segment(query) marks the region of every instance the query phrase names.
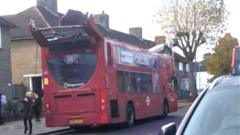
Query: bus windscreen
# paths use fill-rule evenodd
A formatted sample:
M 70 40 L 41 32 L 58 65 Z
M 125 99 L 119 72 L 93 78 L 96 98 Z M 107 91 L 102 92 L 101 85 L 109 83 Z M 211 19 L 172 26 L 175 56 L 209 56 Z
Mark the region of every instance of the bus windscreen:
M 83 52 L 85 53 L 69 54 L 67 54 L 63 56 L 60 56 L 49 58 L 47 64 L 48 62 L 48 68 L 55 81 L 62 86 L 64 86 L 66 88 L 79 87 L 87 83 L 93 74 L 95 70 L 96 66 L 97 58 L 97 54 L 93 53 L 87 53 Z

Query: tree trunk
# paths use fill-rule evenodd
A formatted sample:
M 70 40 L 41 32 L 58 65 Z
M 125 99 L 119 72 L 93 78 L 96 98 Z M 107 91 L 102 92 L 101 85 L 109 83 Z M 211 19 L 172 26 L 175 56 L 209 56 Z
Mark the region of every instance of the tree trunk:
M 190 95 L 189 95 L 191 99 L 193 99 L 194 100 L 197 96 L 196 79 L 194 72 L 195 73 L 194 63 L 193 62 L 189 62 L 189 71 L 190 69 L 189 76 L 189 81 Z

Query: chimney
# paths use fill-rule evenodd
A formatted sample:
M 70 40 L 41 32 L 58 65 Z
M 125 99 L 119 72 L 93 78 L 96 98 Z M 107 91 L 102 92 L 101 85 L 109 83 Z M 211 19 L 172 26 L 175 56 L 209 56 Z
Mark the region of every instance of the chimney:
M 103 10 L 102 14 L 98 14 L 94 15 L 94 19 L 95 23 L 107 29 L 109 29 L 109 17 L 106 13 L 105 14 Z
M 155 40 L 156 45 L 163 44 L 167 43 L 166 42 L 166 37 L 164 36 L 157 36 L 156 35 Z
M 37 0 L 37 6 L 47 8 L 47 9 L 52 11 L 56 13 L 57 11 L 58 13 L 57 0 Z
M 135 28 L 130 28 L 129 30 L 129 34 L 134 36 L 140 39 L 142 39 L 142 28 L 140 27 L 133 27 Z

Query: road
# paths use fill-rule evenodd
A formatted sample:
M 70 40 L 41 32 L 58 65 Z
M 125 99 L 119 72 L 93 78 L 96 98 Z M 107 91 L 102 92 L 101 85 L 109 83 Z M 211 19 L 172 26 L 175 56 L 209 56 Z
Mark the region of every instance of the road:
M 136 125 L 134 127 L 130 128 L 123 128 L 118 125 L 110 126 L 92 127 L 93 128 L 84 129 L 78 131 L 72 130 L 66 131 L 68 132 L 59 133 L 56 135 L 80 135 L 78 134 L 85 135 L 159 135 L 159 133 L 161 130 L 161 126 L 170 122 L 174 122 L 178 124 L 177 125 L 180 123 L 188 108 L 181 108 L 183 109 L 179 109 L 179 111 L 169 114 L 169 116 L 165 118 L 157 117 L 159 118 L 154 118 L 138 121 Z
M 130 128 L 122 128 L 118 125 L 110 126 L 105 126 L 89 128 L 84 130 L 77 131 L 66 128 L 57 127 L 53 128 L 46 127 L 44 118 L 39 122 L 35 122 L 35 120 L 33 120 L 33 134 L 36 135 L 88 135 L 158 135 L 158 134 L 161 130 L 161 126 L 170 122 L 176 122 L 178 125 L 188 109 L 189 108 L 185 107 L 180 109 L 176 112 L 169 114 L 169 116 L 165 118 L 153 118 L 145 120 L 138 121 L 136 125 L 134 127 Z M 13 122 L 8 122 L 3 125 L 0 125 L 0 134 L 3 135 L 22 135 L 24 130 L 22 121 L 15 121 Z

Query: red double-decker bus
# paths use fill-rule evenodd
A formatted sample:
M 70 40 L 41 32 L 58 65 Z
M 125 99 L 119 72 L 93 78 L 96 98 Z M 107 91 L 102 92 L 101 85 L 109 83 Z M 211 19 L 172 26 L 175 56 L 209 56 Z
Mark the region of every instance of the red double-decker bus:
M 232 66 L 232 71 L 233 75 L 240 75 L 240 46 L 237 46 L 239 47 L 235 47 L 233 50 L 232 55 L 232 63 L 231 68 Z
M 46 28 L 37 28 L 32 24 L 30 28 L 31 32 L 41 47 L 42 73 L 44 88 L 44 99 L 46 123 L 47 127 L 62 126 L 74 126 L 97 125 L 116 123 L 126 123 L 127 126 L 132 126 L 135 120 L 160 115 L 167 115 L 167 113 L 177 110 L 177 97 L 174 86 L 176 81 L 174 76 L 175 72 L 174 66 L 174 62 L 171 55 L 152 53 L 147 50 L 135 47 L 129 43 L 120 41 L 104 36 L 98 27 L 90 17 L 84 17 L 84 21 L 80 25 L 76 25 Z M 56 33 L 53 35 L 49 34 L 48 31 Z M 45 34 L 46 30 L 48 34 Z

